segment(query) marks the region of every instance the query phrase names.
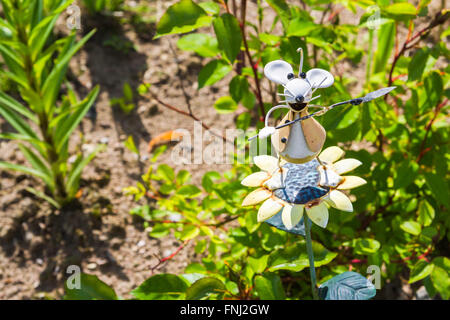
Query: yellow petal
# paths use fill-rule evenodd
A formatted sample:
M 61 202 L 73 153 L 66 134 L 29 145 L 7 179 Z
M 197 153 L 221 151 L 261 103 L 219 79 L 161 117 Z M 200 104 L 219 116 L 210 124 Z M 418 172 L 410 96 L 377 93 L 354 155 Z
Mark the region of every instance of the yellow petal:
M 341 192 L 336 190 L 332 190 L 329 194 L 326 200 L 331 206 L 339 210 L 350 212 L 353 212 L 353 208 L 352 204 L 350 200 L 345 194 Z
M 288 230 L 292 229 L 294 226 L 298 224 L 301 219 L 303 215 L 303 210 L 304 206 L 302 205 L 295 205 L 293 206 L 288 204 L 283 208 L 282 215 L 282 219 L 283 223 Z
M 249 206 L 257 204 L 269 198 L 272 194 L 269 190 L 261 188 L 260 188 L 253 191 L 246 196 L 242 203 L 242 206 Z
M 241 184 L 248 187 L 256 187 L 261 186 L 263 182 L 269 178 L 269 174 L 266 172 L 262 171 L 251 174 L 242 180 Z
M 344 179 L 342 183 L 339 185 L 338 185 L 337 189 L 343 190 L 350 189 L 358 187 L 367 183 L 364 179 L 357 176 L 342 176 L 343 180 Z
M 328 217 L 329 217 L 327 205 L 323 202 L 318 205 L 311 208 L 306 208 L 306 212 L 311 220 L 318 225 L 323 228 L 325 228 L 328 222 Z
M 356 159 L 345 159 L 337 162 L 333 165 L 335 171 L 339 174 L 343 174 L 352 170 L 353 170 L 358 167 L 362 164 L 362 162 Z
M 273 198 L 269 198 L 262 204 L 258 211 L 257 220 L 258 222 L 262 222 L 270 218 L 280 211 L 283 207 L 283 205 L 281 201 L 277 201 L 272 199 Z
M 253 159 L 255 164 L 262 170 L 267 172 L 271 174 L 272 173 L 277 169 L 279 168 L 278 161 L 278 159 L 274 157 L 266 155 L 262 155 L 258 156 L 255 156 Z
M 344 154 L 344 151 L 338 147 L 336 146 L 326 148 L 319 156 L 319 159 L 324 162 L 329 163 L 329 164 L 334 162 L 341 158 Z

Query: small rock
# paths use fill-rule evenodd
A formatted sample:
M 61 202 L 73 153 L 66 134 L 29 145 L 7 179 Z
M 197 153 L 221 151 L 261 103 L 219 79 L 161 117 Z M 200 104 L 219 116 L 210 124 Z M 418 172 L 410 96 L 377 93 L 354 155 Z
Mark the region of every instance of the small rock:
M 89 270 L 93 270 L 97 268 L 97 264 L 95 263 L 89 263 L 87 266 L 87 267 Z
M 140 240 L 137 244 L 138 247 L 142 247 L 145 246 L 146 242 L 144 240 Z
M 416 296 L 417 300 L 430 300 L 430 296 L 429 296 L 427 291 L 425 287 L 423 286 L 421 286 L 416 292 Z
M 38 265 L 42 265 L 43 263 L 43 259 L 39 258 L 38 259 L 37 257 L 36 262 Z
M 109 142 L 109 138 L 107 137 L 103 137 L 100 139 L 100 143 L 103 144 L 108 144 Z

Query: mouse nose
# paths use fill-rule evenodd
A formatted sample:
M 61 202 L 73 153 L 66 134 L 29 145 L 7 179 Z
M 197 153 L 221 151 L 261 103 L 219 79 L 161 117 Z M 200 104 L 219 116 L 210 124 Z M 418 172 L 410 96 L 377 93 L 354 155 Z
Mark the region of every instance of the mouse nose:
M 304 101 L 304 97 L 301 95 L 299 95 L 295 97 L 296 102 L 301 103 Z

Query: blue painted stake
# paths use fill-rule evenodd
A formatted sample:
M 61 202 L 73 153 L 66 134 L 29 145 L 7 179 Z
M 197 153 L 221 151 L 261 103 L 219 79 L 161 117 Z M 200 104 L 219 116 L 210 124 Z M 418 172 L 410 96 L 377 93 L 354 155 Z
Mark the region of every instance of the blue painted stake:
M 311 233 L 310 229 L 311 225 L 311 222 L 306 213 L 305 213 L 303 218 L 304 218 L 305 233 L 306 245 L 309 262 L 310 277 L 311 281 L 311 286 L 313 298 L 315 300 L 319 300 L 318 295 L 316 282 L 316 277 L 314 261 L 314 257 L 312 245 Z

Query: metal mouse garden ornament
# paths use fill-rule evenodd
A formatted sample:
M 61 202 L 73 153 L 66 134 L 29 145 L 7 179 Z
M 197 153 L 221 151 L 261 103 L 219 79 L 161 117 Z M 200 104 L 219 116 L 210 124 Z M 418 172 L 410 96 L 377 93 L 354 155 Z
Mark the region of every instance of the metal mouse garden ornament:
M 358 105 L 385 95 L 396 87 L 389 87 L 372 92 L 363 97 L 340 102 L 327 107 L 309 104 L 320 96 L 313 96 L 318 89 L 329 87 L 334 84 L 334 77 L 330 72 L 316 67 L 303 73 L 303 54 L 300 47 L 300 68 L 297 77 L 294 73 L 292 66 L 283 60 L 272 61 L 265 66 L 264 73 L 267 78 L 284 87 L 284 92 L 278 94 L 284 98 L 282 104 L 269 109 L 265 119 L 265 126 L 258 134 L 250 139 L 271 137 L 271 142 L 277 156 L 261 155 L 254 157 L 254 162 L 262 171 L 251 174 L 242 181 L 242 185 L 259 188 L 246 195 L 241 206 L 252 206 L 262 203 L 258 211 L 257 218 L 259 222 L 266 222 L 282 230 L 305 236 L 307 246 L 313 290 L 313 297 L 318 299 L 318 294 L 325 299 L 370 299 L 375 293 L 373 285 L 360 275 L 353 272 L 347 272 L 336 277 L 325 283 L 317 291 L 310 230 L 311 221 L 323 228 L 327 226 L 329 214 L 327 208 L 332 207 L 342 211 L 353 212 L 352 202 L 343 191 L 358 187 L 367 182 L 362 178 L 346 174 L 362 164 L 358 159 L 342 159 L 344 151 L 335 145 L 322 151 L 326 138 L 326 131 L 314 117 L 322 115 L 333 108 L 346 104 Z M 277 127 L 269 126 L 270 115 L 277 109 L 288 109 L 288 112 Z M 342 291 L 352 285 L 361 289 L 351 293 Z M 320 110 L 309 114 L 308 107 L 316 107 Z

